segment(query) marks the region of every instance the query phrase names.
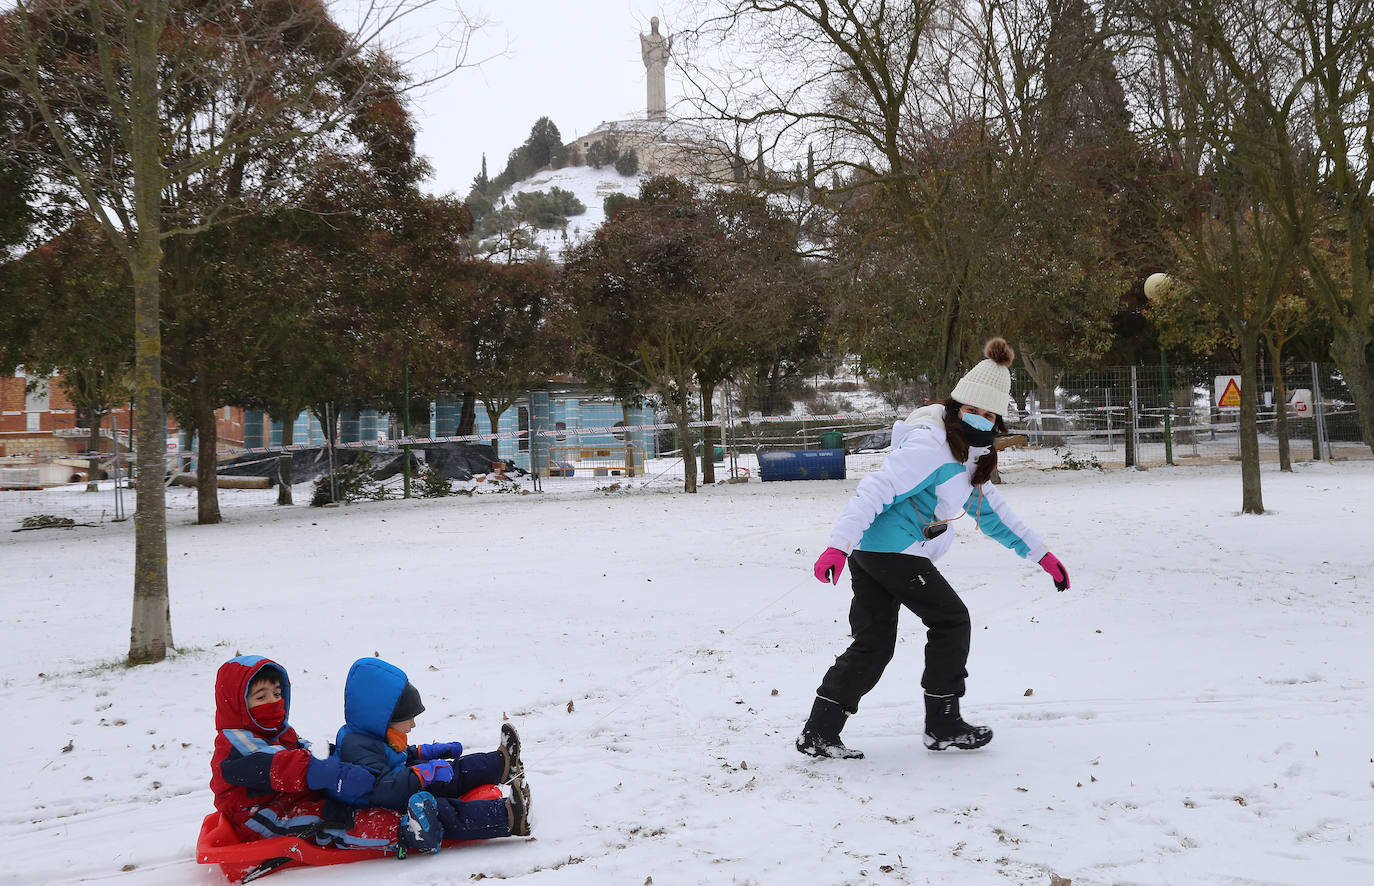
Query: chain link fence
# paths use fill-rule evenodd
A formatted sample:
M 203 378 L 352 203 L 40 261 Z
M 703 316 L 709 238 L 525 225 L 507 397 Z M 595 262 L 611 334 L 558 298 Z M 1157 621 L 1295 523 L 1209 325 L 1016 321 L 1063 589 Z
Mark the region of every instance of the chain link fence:
M 1170 366 L 1162 363 L 1063 376 L 1051 394 L 1037 390 L 1022 374 L 1014 391 L 1021 413 L 1013 426 L 1026 434 L 1031 446 L 1087 450 L 1106 464 L 1143 467 L 1167 464 L 1204 463 L 1240 459 L 1239 407 L 1241 394 L 1238 366 Z M 1286 409 L 1291 458 L 1298 459 L 1370 457 L 1370 449 L 1362 442 L 1350 392 L 1336 367 L 1324 364 L 1290 364 L 1278 375 L 1270 365 L 1260 366 L 1256 394 L 1260 461 L 1279 460 L 1279 408 Z
M 1013 400 L 1006 413 L 1014 447 L 1003 452 L 1003 469 L 1093 464 L 1105 467 L 1214 464 L 1240 459 L 1239 390 L 1228 390 L 1240 371 L 1234 366 L 1172 366 L 1161 363 L 1063 375 L 1050 390 L 1039 389 L 1023 370 L 1014 373 Z M 656 425 L 543 428 L 536 422 L 516 433 L 473 437 L 472 443 L 499 439 L 499 452 L 516 454 L 509 471 L 497 467 L 462 482 L 426 478 L 425 446 L 459 438 L 384 440 L 366 446 L 375 464 L 409 450 L 412 497 L 445 491 L 466 494 L 681 486 L 685 472 L 679 431 L 662 416 Z M 741 412 L 729 386 L 723 388 L 714 420 L 691 423 L 701 483 L 708 463 L 714 482 L 759 480 L 760 457 L 777 451 L 844 450 L 847 474 L 854 478 L 877 468 L 890 444 L 891 423 L 926 402 L 919 386 L 910 386 L 918 402 L 904 402 L 849 378 L 841 380 L 844 397 L 820 395 L 809 408 L 850 407 L 856 411 L 815 413 L 799 402 L 791 414 L 766 416 Z M 88 491 L 86 454 L 0 457 L 0 527 L 17 530 L 61 525 L 120 521 L 133 515 L 135 489 L 129 487 L 129 453 L 101 453 L 94 491 Z M 1370 458 L 1372 450 L 1361 441 L 1351 395 L 1337 368 L 1328 364 L 1293 364 L 1282 367 L 1280 388 L 1273 366 L 1261 366 L 1255 398 L 1259 414 L 1260 459 L 1278 461 L 1278 408 L 1285 406 L 1292 459 Z M 270 507 L 276 502 L 276 489 L 224 489 L 236 505 Z M 168 508 L 195 517 L 196 489 L 168 485 Z M 406 484 L 403 474 L 393 474 L 376 482 L 369 497 L 402 497 Z M 193 458 L 169 453 L 164 483 L 195 469 Z M 256 450 L 245 456 L 274 462 L 281 450 Z M 299 505 L 312 500 L 310 485 L 293 495 Z

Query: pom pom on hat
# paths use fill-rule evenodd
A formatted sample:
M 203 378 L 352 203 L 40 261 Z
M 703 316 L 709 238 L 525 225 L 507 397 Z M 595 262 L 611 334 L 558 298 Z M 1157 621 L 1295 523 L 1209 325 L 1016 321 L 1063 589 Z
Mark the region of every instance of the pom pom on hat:
M 1005 414 L 1010 400 L 1011 380 L 1009 367 L 1014 360 L 1015 352 L 1004 338 L 997 337 L 988 341 L 984 347 L 985 359 L 972 368 L 956 385 L 951 393 L 951 399 L 1001 416 Z
M 1014 360 L 1015 352 L 1005 340 L 999 336 L 988 341 L 984 347 L 984 356 L 1000 366 L 1009 367 Z

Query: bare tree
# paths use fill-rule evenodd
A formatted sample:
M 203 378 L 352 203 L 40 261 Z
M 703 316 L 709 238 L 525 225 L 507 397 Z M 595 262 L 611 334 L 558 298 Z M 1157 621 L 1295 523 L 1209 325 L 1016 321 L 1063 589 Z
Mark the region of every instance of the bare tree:
M 1257 427 L 1258 357 L 1261 337 L 1293 283 L 1292 268 L 1313 225 L 1311 209 L 1277 205 L 1271 179 L 1301 175 L 1303 163 L 1295 148 L 1291 119 L 1268 100 L 1276 93 L 1293 89 L 1300 77 L 1283 60 L 1281 43 L 1248 15 L 1273 12 L 1254 7 L 1229 22 L 1238 43 L 1223 50 L 1197 30 L 1208 22 L 1177 15 L 1182 6 L 1146 3 L 1139 8 L 1138 32 L 1161 67 L 1144 66 L 1142 81 L 1151 83 L 1146 132 L 1172 161 L 1177 185 L 1170 195 L 1174 245 L 1183 286 L 1163 285 L 1150 295 L 1157 301 L 1197 299 L 1201 305 L 1184 313 L 1194 319 L 1218 314 L 1238 347 L 1241 372 L 1240 428 L 1243 513 L 1263 513 Z M 1236 51 L 1262 74 L 1240 76 L 1224 56 Z
M 1293 273 L 1290 287 L 1280 297 L 1262 333 L 1269 354 L 1274 376 L 1275 433 L 1278 442 L 1280 471 L 1292 472 L 1287 403 L 1288 391 L 1283 371 L 1284 348 L 1295 336 L 1311 327 L 1316 312 L 1299 273 Z
M 770 135 L 772 153 L 808 157 L 807 187 L 818 181 L 814 199 L 836 211 L 829 256 L 842 264 L 852 343 L 877 369 L 913 376 L 924 370 L 936 391 L 946 391 L 990 328 L 1011 318 L 1035 318 L 1022 325 L 1046 377 L 1054 373 L 1049 361 L 1102 352 L 1107 318 L 1123 286 L 1107 220 L 1094 217 L 1087 203 L 1111 201 L 1114 171 L 1104 155 L 1129 141 L 1128 116 L 1100 30 L 1083 2 L 919 0 L 915 3 L 729 0 L 684 38 L 684 66 L 697 115 Z M 1062 315 L 1065 296 L 1082 322 L 1076 353 L 1057 349 L 1060 340 L 1041 320 Z M 1079 253 L 1060 267 L 1040 260 L 1068 244 Z M 756 175 L 768 187 L 793 187 L 793 181 Z M 1053 191 L 1060 182 L 1063 193 L 1078 192 L 1077 203 L 1066 203 Z M 709 51 L 723 40 L 729 51 Z
M 165 417 L 161 376 L 160 300 L 164 250 L 169 239 L 196 231 L 254 208 L 233 185 L 249 160 L 273 145 L 305 146 L 372 102 L 396 64 L 376 49 L 383 33 L 427 2 L 405 0 L 367 6 L 356 30 L 340 29 L 317 2 L 235 4 L 225 0 L 197 3 L 162 0 L 20 0 L 0 18 L 0 109 L 15 123 L 0 128 L 14 135 L 2 151 L 40 173 L 57 203 L 79 206 L 95 218 L 128 265 L 133 277 L 135 327 L 134 398 L 138 421 L 136 444 L 138 484 L 133 612 L 128 662 L 137 664 L 162 660 L 172 641 L 167 581 L 163 440 Z M 459 25 L 454 66 L 463 64 L 469 27 Z M 307 56 L 320 60 L 302 74 L 296 63 Z M 272 169 L 255 173 L 269 179 Z
M 1160 122 L 1177 132 L 1198 133 L 1212 122 L 1195 86 L 1227 80 L 1227 92 L 1209 97 L 1223 108 L 1245 107 L 1246 116 L 1265 137 L 1235 142 L 1235 162 L 1248 168 L 1248 186 L 1262 195 L 1271 212 L 1291 230 L 1297 253 L 1311 281 L 1311 295 L 1327 314 L 1334 332 L 1329 349 L 1353 395 L 1363 440 L 1374 449 L 1374 380 L 1367 354 L 1374 335 L 1374 229 L 1374 57 L 1374 4 L 1361 0 L 1318 3 L 1307 0 L 1185 0 L 1131 0 L 1123 5 L 1126 28 L 1144 39 L 1138 54 L 1153 58 L 1160 71 L 1156 82 L 1179 84 L 1158 94 L 1142 80 L 1138 101 Z M 1186 156 L 1203 156 L 1205 149 L 1184 151 Z M 1190 134 L 1181 142 L 1186 145 L 1203 136 Z

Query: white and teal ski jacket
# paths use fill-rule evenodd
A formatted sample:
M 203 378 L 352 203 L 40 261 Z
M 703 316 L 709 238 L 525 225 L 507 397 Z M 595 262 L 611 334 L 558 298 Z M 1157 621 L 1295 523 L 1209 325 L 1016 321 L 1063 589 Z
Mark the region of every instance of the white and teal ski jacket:
M 944 407 L 938 404 L 920 408 L 893 426 L 892 448 L 878 471 L 864 477 L 831 532 L 830 545 L 848 553 L 854 550 L 910 554 L 936 560 L 948 550 L 959 522 L 948 523 L 948 530 L 928 541 L 922 532 L 926 524 L 939 520 L 952 520 L 966 513 L 986 535 L 1035 563 L 1048 552 L 1040 537 L 1016 515 L 990 481 L 977 490 L 970 482 L 978 459 L 987 449 L 972 448 L 965 464 L 955 461 L 949 450 L 943 420 Z

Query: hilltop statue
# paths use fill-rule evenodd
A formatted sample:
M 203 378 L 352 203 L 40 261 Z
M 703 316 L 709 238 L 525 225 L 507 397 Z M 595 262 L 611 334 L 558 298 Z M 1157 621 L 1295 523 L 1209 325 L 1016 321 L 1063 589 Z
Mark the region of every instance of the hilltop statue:
M 665 68 L 671 53 L 672 37 L 665 37 L 659 33 L 659 19 L 655 16 L 650 19 L 651 33 L 646 35 L 640 33 L 642 57 L 647 73 L 647 118 L 651 120 L 665 120 L 666 116 Z

